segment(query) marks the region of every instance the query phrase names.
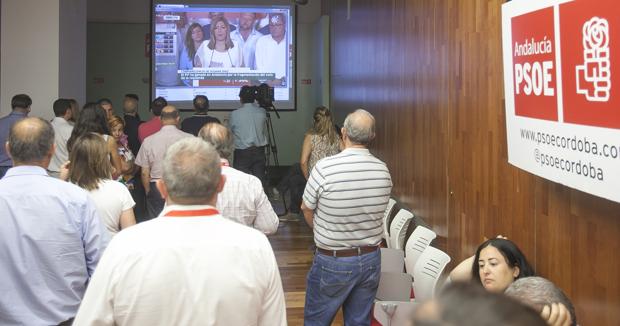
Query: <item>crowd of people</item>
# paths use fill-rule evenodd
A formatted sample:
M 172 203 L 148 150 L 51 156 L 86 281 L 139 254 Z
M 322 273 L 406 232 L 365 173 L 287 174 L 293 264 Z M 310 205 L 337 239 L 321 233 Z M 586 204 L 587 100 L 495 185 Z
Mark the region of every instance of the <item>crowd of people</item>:
M 265 111 L 256 104 L 252 88 L 242 87 L 239 94 L 241 107 L 232 113 L 228 127 L 208 115 L 209 101 L 204 95 L 194 98 L 195 114 L 182 122 L 178 110 L 161 97 L 150 102 L 151 119 L 143 123 L 137 112 L 139 98 L 128 93 L 123 100 L 123 118 L 116 115 L 110 99 L 85 104 L 79 111 L 73 100 L 58 99 L 52 105 L 55 118 L 50 122 L 38 117 L 28 117 L 32 101 L 27 94 L 13 96 L 11 114 L 0 119 L 0 141 L 7 143 L 0 153 L 0 256 L 0 325 L 287 325 L 285 299 L 277 260 L 266 236 L 278 231 L 279 221 L 265 192 Z M 338 311 L 342 308 L 345 325 L 370 325 L 373 305 L 381 274 L 381 247 L 383 231 L 383 215 L 393 187 L 388 167 L 367 149 L 375 137 L 375 118 L 362 108 L 348 114 L 341 129 L 336 127 L 330 110 L 319 106 L 313 116 L 313 124 L 304 137 L 300 161 L 278 187 L 297 200 L 290 208 L 297 207 L 314 233 L 315 253 L 307 278 L 304 312 L 304 325 L 330 325 Z M 448 283 L 435 299 L 420 306 L 411 318 L 412 325 L 576 325 L 575 309 L 559 287 L 537 275 L 519 248 L 510 240 L 500 237 L 483 242 L 474 255 L 457 266 L 450 274 Z

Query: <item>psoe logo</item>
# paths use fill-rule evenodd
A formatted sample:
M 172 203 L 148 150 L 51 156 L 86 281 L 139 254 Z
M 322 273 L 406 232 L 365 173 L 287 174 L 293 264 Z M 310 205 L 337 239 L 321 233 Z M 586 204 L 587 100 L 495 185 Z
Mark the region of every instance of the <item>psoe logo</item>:
M 576 85 L 577 93 L 584 95 L 588 101 L 595 102 L 607 102 L 610 96 L 611 84 L 610 59 L 609 38 L 609 25 L 606 19 L 597 17 L 593 17 L 583 25 L 582 31 L 583 37 L 582 41 L 583 47 L 583 65 L 576 65 Z

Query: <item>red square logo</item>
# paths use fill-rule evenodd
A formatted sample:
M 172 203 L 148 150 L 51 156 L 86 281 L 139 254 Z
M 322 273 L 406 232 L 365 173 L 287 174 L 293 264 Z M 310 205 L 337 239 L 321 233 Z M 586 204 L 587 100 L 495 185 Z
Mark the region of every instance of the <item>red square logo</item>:
M 620 95 L 612 89 L 614 85 L 620 86 L 620 60 L 612 64 L 612 59 L 618 58 L 619 43 L 611 37 L 620 35 L 620 18 L 617 12 L 617 5 L 614 6 L 614 1 L 605 0 L 594 3 L 586 1 L 576 1 L 559 5 L 562 54 L 563 114 L 565 122 L 577 124 L 620 129 Z
M 554 27 L 554 14 L 553 7 L 550 7 L 512 18 L 511 22 L 512 28 L 512 47 L 513 63 L 515 114 L 521 116 L 554 121 L 558 120 L 556 76 L 555 44 Z

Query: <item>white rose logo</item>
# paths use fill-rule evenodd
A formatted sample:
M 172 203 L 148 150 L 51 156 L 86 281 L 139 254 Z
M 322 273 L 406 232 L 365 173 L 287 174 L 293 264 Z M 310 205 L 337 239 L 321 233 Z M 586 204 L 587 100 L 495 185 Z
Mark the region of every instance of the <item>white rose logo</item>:
M 609 39 L 608 34 L 609 30 L 608 23 L 606 19 L 602 19 L 598 17 L 592 17 L 588 22 L 583 25 L 583 45 L 585 49 L 597 49 L 604 48 L 608 47 Z
M 609 100 L 611 87 L 611 69 L 609 39 L 609 25 L 606 19 L 597 17 L 593 17 L 584 23 L 582 29 L 583 37 L 582 41 L 583 47 L 583 56 L 584 64 L 575 66 L 576 72 L 576 92 L 585 96 L 588 101 L 597 102 L 606 102 Z

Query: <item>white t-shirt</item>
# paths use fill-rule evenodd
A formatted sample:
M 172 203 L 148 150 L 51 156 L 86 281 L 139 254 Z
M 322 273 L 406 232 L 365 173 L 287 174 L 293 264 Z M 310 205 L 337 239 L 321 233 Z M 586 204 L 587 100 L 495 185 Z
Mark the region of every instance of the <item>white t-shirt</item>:
M 109 233 L 111 237 L 120 231 L 120 217 L 123 211 L 133 208 L 135 203 L 129 191 L 125 185 L 119 182 L 108 179 L 99 182 L 99 188 L 89 192 L 91 197 L 94 201 L 99 215 L 102 221 Z
M 223 68 L 240 67 L 242 59 L 242 50 L 236 40 L 232 40 L 234 47 L 231 48 L 224 52 L 220 52 L 216 50 L 209 49 L 207 41 L 203 42 L 197 50 L 196 55 L 199 58 L 203 68 Z
M 256 43 L 255 49 L 256 69 L 262 72 L 271 72 L 275 73 L 275 78 L 279 79 L 286 76 L 286 71 L 288 63 L 288 59 L 287 42 L 286 37 L 278 43 L 273 39 L 271 35 L 265 35 L 258 39 Z
M 178 211 L 212 209 L 212 206 L 182 206 L 172 205 L 165 208 L 159 217 L 127 229 L 115 236 L 106 250 L 91 280 L 73 325 L 189 325 L 221 325 L 286 326 L 285 300 L 279 271 L 273 251 L 265 235 L 256 230 L 224 218 L 220 215 L 202 216 L 170 217 L 164 216 L 171 211 Z

